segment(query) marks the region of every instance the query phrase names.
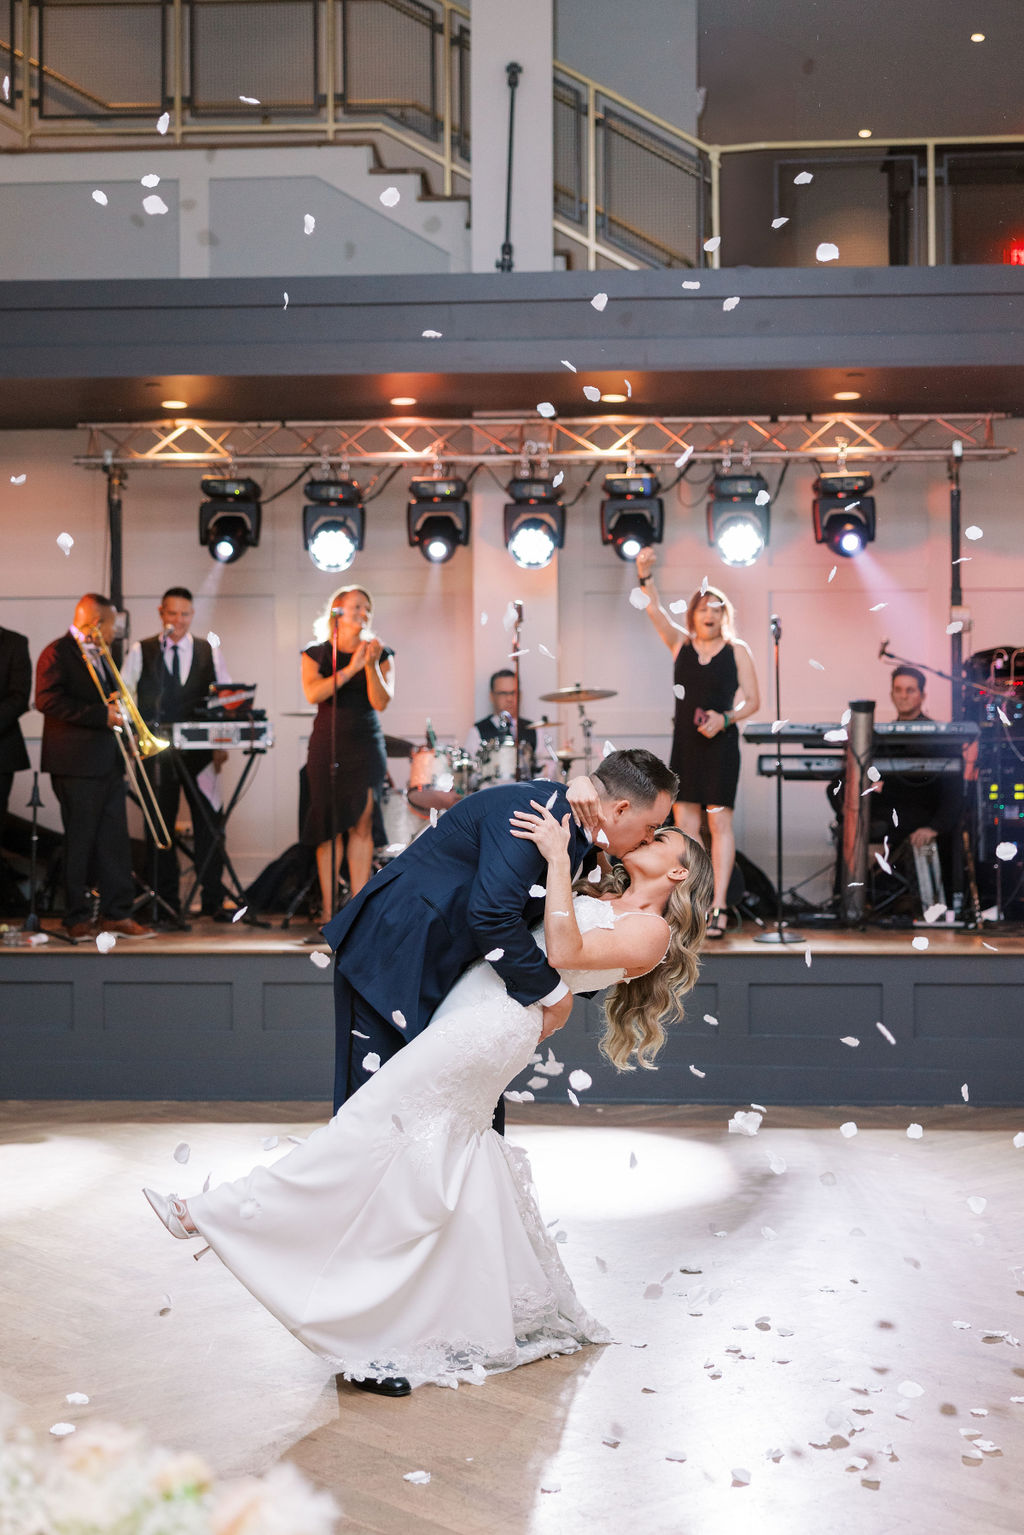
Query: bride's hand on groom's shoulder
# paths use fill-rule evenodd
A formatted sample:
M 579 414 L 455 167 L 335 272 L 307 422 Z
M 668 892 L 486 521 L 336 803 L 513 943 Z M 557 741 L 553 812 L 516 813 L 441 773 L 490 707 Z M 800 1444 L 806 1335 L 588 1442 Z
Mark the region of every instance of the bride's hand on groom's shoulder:
M 521 840 L 532 840 L 548 863 L 568 854 L 570 838 L 570 816 L 568 812 L 560 821 L 554 818 L 542 803 L 530 800 L 534 811 L 516 810 L 510 818 L 510 830 L 512 835 Z

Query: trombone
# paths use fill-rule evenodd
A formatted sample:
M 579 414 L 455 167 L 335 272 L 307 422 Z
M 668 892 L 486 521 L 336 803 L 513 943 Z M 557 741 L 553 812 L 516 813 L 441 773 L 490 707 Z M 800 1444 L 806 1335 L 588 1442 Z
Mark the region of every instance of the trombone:
M 145 723 L 129 690 L 98 627 L 88 630 L 86 637 L 102 657 L 114 681 L 117 704 L 122 723 L 114 729 L 124 763 L 129 789 L 139 806 L 153 841 L 160 850 L 167 851 L 172 845 L 172 837 L 159 806 L 154 788 L 144 770 L 143 761 L 170 747 L 170 741 L 156 736 Z M 80 642 L 79 648 L 88 671 L 104 703 L 112 701 L 85 645 Z

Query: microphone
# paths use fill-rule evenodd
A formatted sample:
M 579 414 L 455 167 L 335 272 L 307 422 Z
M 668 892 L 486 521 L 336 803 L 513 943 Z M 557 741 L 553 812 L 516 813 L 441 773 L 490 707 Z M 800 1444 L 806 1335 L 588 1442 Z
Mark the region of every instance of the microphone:
M 781 620 L 778 614 L 772 614 L 770 618 L 770 631 L 774 641 L 777 643 L 781 638 L 782 632 Z

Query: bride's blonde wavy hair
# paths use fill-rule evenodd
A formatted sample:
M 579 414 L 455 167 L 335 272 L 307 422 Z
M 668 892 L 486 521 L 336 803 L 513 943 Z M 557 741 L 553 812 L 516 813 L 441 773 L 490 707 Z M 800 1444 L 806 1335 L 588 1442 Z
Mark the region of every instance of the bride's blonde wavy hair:
M 643 1069 L 656 1069 L 653 1061 L 665 1042 L 664 1020 L 683 1018 L 682 997 L 696 985 L 700 967 L 698 956 L 704 942 L 707 916 L 713 901 L 714 879 L 710 857 L 701 843 L 680 830 L 686 844 L 678 862 L 689 869 L 687 878 L 673 888 L 663 914 L 672 932 L 665 960 L 645 975 L 615 985 L 605 1003 L 606 1029 L 599 1049 L 619 1072 L 635 1070 L 632 1055 Z M 593 895 L 624 893 L 630 882 L 625 866 L 618 864 L 597 884 L 585 879 L 576 884 L 577 893 Z

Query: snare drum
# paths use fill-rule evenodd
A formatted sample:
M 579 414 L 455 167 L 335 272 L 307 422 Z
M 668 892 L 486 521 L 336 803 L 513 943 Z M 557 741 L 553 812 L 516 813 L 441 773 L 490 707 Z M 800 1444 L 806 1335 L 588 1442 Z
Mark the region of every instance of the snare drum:
M 516 781 L 516 746 L 510 738 L 503 741 L 495 740 L 483 743 L 477 755 L 479 784 L 481 788 L 497 784 L 507 784 Z M 530 780 L 534 775 L 534 754 L 527 740 L 523 738 L 518 747 L 519 777 L 522 781 Z

